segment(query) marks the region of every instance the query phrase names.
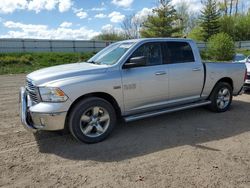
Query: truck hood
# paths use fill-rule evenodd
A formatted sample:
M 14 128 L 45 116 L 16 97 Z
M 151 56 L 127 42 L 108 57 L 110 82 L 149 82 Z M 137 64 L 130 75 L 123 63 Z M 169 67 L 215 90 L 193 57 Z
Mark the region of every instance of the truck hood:
M 102 73 L 106 71 L 108 66 L 106 65 L 98 65 L 82 62 L 84 63 L 77 63 L 61 65 L 51 67 L 38 70 L 31 73 L 27 75 L 28 79 L 32 80 L 33 84 L 38 85 L 36 86 L 40 85 L 45 84 L 45 83 L 67 78 L 72 77 L 84 75 L 95 74 Z

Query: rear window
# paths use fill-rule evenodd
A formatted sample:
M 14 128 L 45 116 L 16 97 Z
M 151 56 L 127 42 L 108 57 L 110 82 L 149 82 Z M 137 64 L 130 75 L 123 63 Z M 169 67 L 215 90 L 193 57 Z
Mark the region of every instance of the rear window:
M 195 61 L 192 49 L 188 42 L 165 42 L 163 45 L 163 54 L 164 62 L 165 64 L 182 63 L 193 62 Z

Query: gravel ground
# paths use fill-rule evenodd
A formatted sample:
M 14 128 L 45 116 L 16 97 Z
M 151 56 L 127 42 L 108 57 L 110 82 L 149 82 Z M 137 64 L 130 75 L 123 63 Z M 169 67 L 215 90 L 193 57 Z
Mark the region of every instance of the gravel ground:
M 64 135 L 59 132 L 41 132 L 34 134 L 28 132 L 21 126 L 18 108 L 18 88 L 24 84 L 24 75 L 9 75 L 0 77 L 0 187 L 46 187 L 50 186 L 57 187 L 165 187 L 250 187 L 250 93 L 235 97 L 230 111 L 221 114 L 213 113 L 203 108 L 199 108 L 160 116 L 125 124 L 118 125 L 111 137 L 101 143 L 89 145 L 77 142 L 69 135 Z

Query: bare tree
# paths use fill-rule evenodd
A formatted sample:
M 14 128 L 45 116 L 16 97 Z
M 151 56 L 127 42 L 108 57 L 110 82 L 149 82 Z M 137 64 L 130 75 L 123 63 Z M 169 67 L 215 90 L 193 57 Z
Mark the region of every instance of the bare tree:
M 126 38 L 128 39 L 139 38 L 140 36 L 139 32 L 141 25 L 141 21 L 138 17 L 134 15 L 129 15 L 131 16 L 126 16 L 126 17 L 123 22 L 122 21 L 121 27 L 123 30 Z
M 164 7 L 168 5 L 171 0 L 159 0 L 160 7 L 161 6 L 163 6 Z
M 238 13 L 238 8 L 239 0 L 236 0 L 235 11 L 235 15 L 239 14 Z
M 228 0 L 224 0 L 224 12 L 226 16 L 228 13 Z
M 231 17 L 232 13 L 233 3 L 233 0 L 230 0 L 230 13 L 229 13 Z
M 199 25 L 199 14 L 194 12 L 190 12 L 189 14 L 189 18 L 187 30 L 188 33 L 192 30 L 198 25 Z
M 193 13 L 189 11 L 189 5 L 184 1 L 181 2 L 177 4 L 176 4 L 175 8 L 179 19 L 178 20 L 178 24 L 181 28 L 183 33 L 181 34 L 186 35 L 190 30 L 189 26 L 190 26 L 194 23 L 192 23 L 194 18 L 194 14 Z

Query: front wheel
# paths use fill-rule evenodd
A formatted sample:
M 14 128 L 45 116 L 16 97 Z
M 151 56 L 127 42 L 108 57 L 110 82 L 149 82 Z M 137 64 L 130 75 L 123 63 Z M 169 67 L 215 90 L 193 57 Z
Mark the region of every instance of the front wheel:
M 232 100 L 232 87 L 230 84 L 223 82 L 219 82 L 215 87 L 212 92 L 210 96 L 211 103 L 209 107 L 212 111 L 217 112 L 224 112 L 228 110 L 231 104 Z
M 95 97 L 85 99 L 77 103 L 74 107 L 70 113 L 69 118 L 69 128 L 71 133 L 77 140 L 88 143 L 94 143 L 99 142 L 103 140 L 110 134 L 114 127 L 116 122 L 116 114 L 113 107 L 110 103 L 103 99 Z

